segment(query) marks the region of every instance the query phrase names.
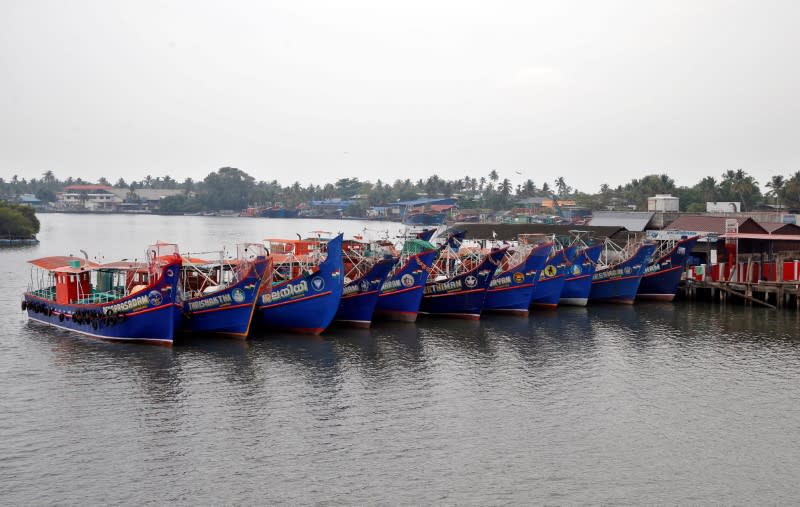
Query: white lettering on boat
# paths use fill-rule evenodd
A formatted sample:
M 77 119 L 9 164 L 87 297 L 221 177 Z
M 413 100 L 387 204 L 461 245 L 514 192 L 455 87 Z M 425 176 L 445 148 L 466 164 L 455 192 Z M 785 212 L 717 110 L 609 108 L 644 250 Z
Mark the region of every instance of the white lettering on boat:
M 286 299 L 290 299 L 304 295 L 308 292 L 308 285 L 305 279 L 297 283 L 288 285 L 287 285 L 271 292 L 262 295 L 262 304 L 266 304 L 278 302 Z
M 106 311 L 110 310 L 114 313 L 125 312 L 148 306 L 149 304 L 149 295 L 142 295 L 131 299 L 124 302 L 104 307 Z
M 189 307 L 190 311 L 195 311 L 220 306 L 224 304 L 230 304 L 232 301 L 230 294 L 220 294 L 222 295 L 217 295 L 197 301 L 193 301 L 189 303 Z

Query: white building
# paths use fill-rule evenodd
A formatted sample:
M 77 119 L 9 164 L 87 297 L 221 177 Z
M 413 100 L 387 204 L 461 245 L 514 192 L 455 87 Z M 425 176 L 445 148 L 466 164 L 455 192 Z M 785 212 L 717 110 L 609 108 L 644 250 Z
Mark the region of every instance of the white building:
M 55 204 L 56 208 L 95 211 L 114 211 L 123 200 L 112 192 L 112 187 L 103 185 L 70 185 L 64 188 L 63 192 L 59 193 Z
M 679 211 L 679 198 L 668 194 L 656 194 L 656 195 L 648 198 L 648 211 L 667 212 L 675 212 Z

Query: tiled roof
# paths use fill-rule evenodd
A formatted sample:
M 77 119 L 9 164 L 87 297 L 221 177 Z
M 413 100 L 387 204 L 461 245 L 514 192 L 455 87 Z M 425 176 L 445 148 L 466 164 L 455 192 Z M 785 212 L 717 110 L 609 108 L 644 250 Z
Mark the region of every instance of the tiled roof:
M 748 217 L 743 217 L 739 216 L 735 217 L 700 215 L 682 215 L 666 227 L 665 229 L 681 230 L 686 231 L 694 231 L 706 233 L 724 234 L 726 231 L 725 226 L 726 220 L 731 218 L 736 219 L 739 227 L 743 224 L 749 221 L 754 227 L 764 229 L 764 227 Z

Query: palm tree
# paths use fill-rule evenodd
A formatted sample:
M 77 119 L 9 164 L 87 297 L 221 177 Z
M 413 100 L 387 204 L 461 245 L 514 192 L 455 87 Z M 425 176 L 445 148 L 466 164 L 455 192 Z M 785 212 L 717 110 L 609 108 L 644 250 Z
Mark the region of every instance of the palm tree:
M 498 181 L 499 177 L 499 176 L 496 170 L 493 169 L 489 174 L 489 176 L 490 180 L 494 182 Z
M 557 187 L 559 193 L 559 197 L 564 198 L 569 194 L 572 189 L 566 183 L 563 177 L 558 177 L 555 182 L 555 186 Z
M 786 179 L 781 175 L 772 176 L 771 180 L 764 185 L 771 189 L 767 195 L 773 195 L 776 199 L 776 208 L 780 210 L 780 201 L 782 196 L 783 190 L 786 185 Z

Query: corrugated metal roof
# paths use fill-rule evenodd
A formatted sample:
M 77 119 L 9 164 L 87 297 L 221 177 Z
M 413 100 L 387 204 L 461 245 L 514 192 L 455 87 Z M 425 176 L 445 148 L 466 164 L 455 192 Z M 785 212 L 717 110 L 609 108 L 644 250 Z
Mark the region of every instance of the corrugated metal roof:
M 654 212 L 612 212 L 596 211 L 593 215 L 589 223 L 590 226 L 623 227 L 629 231 L 641 232 L 645 230 L 654 216 Z

